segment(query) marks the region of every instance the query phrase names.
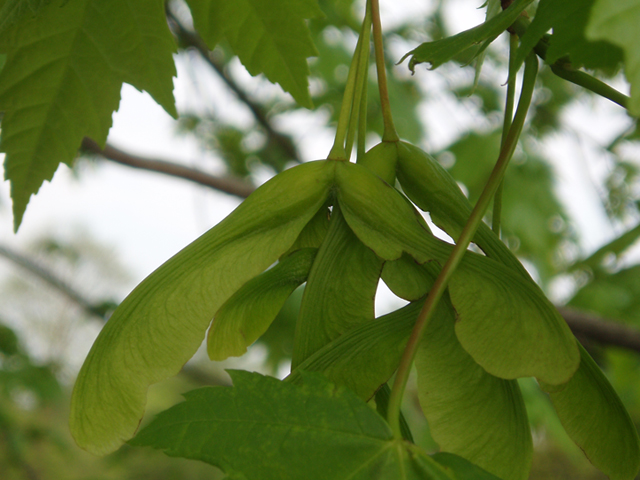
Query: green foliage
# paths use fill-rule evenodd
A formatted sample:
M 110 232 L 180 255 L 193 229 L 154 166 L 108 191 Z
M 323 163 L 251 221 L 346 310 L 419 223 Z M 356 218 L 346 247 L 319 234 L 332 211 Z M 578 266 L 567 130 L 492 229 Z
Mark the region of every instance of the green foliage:
M 592 463 L 606 474 L 613 480 L 631 478 L 637 474 L 640 464 L 638 433 L 622 403 L 602 372 L 583 347 L 580 347 L 581 363 L 579 370 L 565 386 L 551 388 L 543 386 L 548 392 L 560 419 L 565 429 L 575 442 L 585 453 Z
M 29 198 L 38 191 L 44 180 L 50 180 L 60 163 L 71 164 L 83 137 L 88 136 L 103 145 L 112 122 L 111 115 L 118 107 L 123 82 L 130 83 L 141 90 L 147 90 L 171 115 L 176 115 L 172 90 L 172 78 L 175 68 L 171 55 L 175 49 L 175 44 L 166 25 L 161 2 L 156 0 L 109 2 L 108 6 L 92 0 L 66 2 L 54 1 L 40 8 L 36 17 L 24 16 L 7 30 L 0 42 L 0 50 L 8 56 L 0 77 L 0 109 L 4 112 L 1 150 L 6 153 L 5 166 L 6 178 L 10 180 L 14 208 L 15 230 L 19 227 Z
M 13 329 L 0 324 L 0 398 L 10 398 L 22 394 L 33 395 L 37 404 L 50 405 L 60 398 L 62 392 L 60 384 L 54 374 L 52 365 L 43 365 L 34 360 L 25 350 Z M 2 422 L 3 410 L 2 402 L 0 400 L 0 423 Z
M 357 479 L 387 478 L 448 480 L 495 479 L 492 475 L 470 466 L 461 459 L 451 456 L 445 457 L 446 467 L 410 444 L 394 439 L 389 428 L 378 414 L 349 391 L 329 384 L 320 377 L 306 376 L 302 387 L 292 386 L 274 379 L 240 371 L 233 371 L 234 388 L 207 388 L 189 392 L 185 401 L 160 415 L 130 443 L 164 449 L 169 455 L 200 459 L 219 467 L 232 477 L 259 478 L 267 480 L 308 478 Z M 261 462 L 254 462 L 257 455 Z
M 548 63 L 553 63 L 567 54 L 575 67 L 585 66 L 587 68 L 612 71 L 618 66 L 622 59 L 621 50 L 608 42 L 589 42 L 585 36 L 585 29 L 595 0 L 586 1 L 581 0 L 563 1 L 551 0 L 540 0 L 534 19 L 523 37 L 518 53 L 518 63 L 522 62 L 527 54 L 540 40 L 547 31 L 553 28 L 553 34 L 549 39 L 549 45 L 546 58 Z
M 534 0 L 516 0 L 504 11 L 478 26 L 450 37 L 432 42 L 425 43 L 408 53 L 403 59 L 411 55 L 409 67 L 413 72 L 415 65 L 426 62 L 430 63 L 433 69 L 457 57 L 466 53 L 468 57 L 472 58 L 478 55 L 503 32 L 509 27 L 520 14 Z M 468 49 L 474 49 L 469 54 Z
M 517 153 L 513 164 L 505 176 L 505 184 L 503 192 L 503 202 L 504 206 L 502 214 L 503 234 L 514 246 L 515 253 L 533 261 L 543 279 L 548 278 L 557 267 L 553 264 L 554 257 L 565 239 L 570 239 L 566 226 L 567 215 L 553 191 L 552 172 L 546 161 L 524 144 L 522 153 Z M 467 187 L 471 202 L 475 202 L 483 189 L 483 179 L 489 175 L 494 161 L 499 151 L 500 140 L 498 131 L 488 134 L 470 133 L 447 147 L 442 151 L 456 160 L 450 171 L 452 176 Z M 487 236 L 487 229 L 481 227 L 479 233 Z
M 289 170 L 261 187 L 228 218 L 167 262 L 149 277 L 123 302 L 110 319 L 88 356 L 77 380 L 72 401 L 71 429 L 78 444 L 97 453 L 107 453 L 118 447 L 122 440 L 132 437 L 143 415 L 147 386 L 177 373 L 198 348 L 212 317 L 228 298 L 248 280 L 262 272 L 291 246 L 305 225 L 324 203 L 332 176 L 332 163 L 314 162 Z M 220 356 L 217 343 L 210 341 L 209 352 L 212 357 Z M 136 349 L 131 351 L 131 343 L 135 337 Z M 274 194 L 279 194 L 278 200 L 274 202 Z
M 280 84 L 284 90 L 290 93 L 298 103 L 309 108 L 313 106 L 309 95 L 307 78 L 309 74 L 306 58 L 317 54 L 304 19 L 321 16 L 322 12 L 314 0 L 241 0 L 230 2 L 219 0 L 187 0 L 195 19 L 195 26 L 211 49 L 223 38 L 227 40 L 235 53 L 253 76 L 262 73 L 271 81 Z
M 640 467 L 640 441 L 632 419 L 601 370 L 515 255 L 531 260 L 546 287 L 565 266 L 556 261 L 569 239 L 568 217 L 553 193 L 553 173 L 532 141 L 519 141 L 538 79 L 552 97 L 533 103 L 528 134 L 542 136 L 559 127 L 562 108 L 575 97 L 564 78 L 607 96 L 583 67 L 613 74 L 621 62 L 632 87 L 631 100 L 615 91 L 616 102 L 638 115 L 638 9 L 635 2 L 539 0 L 532 23 L 521 15 L 534 1 L 516 0 L 500 13 L 496 1 L 482 26 L 411 49 L 409 67 L 428 61 L 433 69 L 451 61 L 463 63 L 479 56 L 475 77 L 456 91 L 477 91 L 486 125 L 464 131 L 438 156 L 455 160 L 447 171 L 431 155 L 399 137 L 418 142 L 425 136 L 417 114 L 422 94 L 412 81 L 387 75 L 376 1 L 368 1 L 378 70 L 377 82 L 370 78 L 366 27 L 353 61 L 345 39 L 360 30 L 352 2 L 317 2 L 313 0 L 186 0 L 196 32 L 185 31 L 174 14 L 167 25 L 163 1 L 157 0 L 99 2 L 95 0 L 7 0 L 0 3 L 0 51 L 7 58 L 0 74 L 0 97 L 6 177 L 11 181 L 15 226 L 19 227 L 29 199 L 63 162 L 70 165 L 84 136 L 103 146 L 125 82 L 145 91 L 176 117 L 172 88 L 175 47 L 195 46 L 253 113 L 264 142 L 257 148 L 245 146 L 254 126 L 238 127 L 220 121 L 217 115 L 183 117 L 181 125 L 218 151 L 231 175 L 250 178 L 254 162 L 269 166 L 279 174 L 259 188 L 228 217 L 150 274 L 117 308 L 98 337 L 79 374 L 71 401 L 71 431 L 79 446 L 99 455 L 111 452 L 127 442 L 216 465 L 233 479 L 332 478 L 525 480 L 534 454 L 528 414 L 535 417 L 530 384 L 520 378 L 534 377 L 549 396 L 566 434 L 600 470 L 615 480 L 632 480 Z M 244 354 L 255 341 L 264 344 L 274 371 L 291 359 L 291 372 L 285 381 L 232 370 L 233 385 L 187 392 L 185 401 L 165 411 L 133 437 L 143 417 L 149 386 L 178 373 L 206 338 L 209 358 L 217 361 Z M 311 108 L 310 78 L 318 83 L 313 99 L 333 111 L 327 116 L 339 126 L 329 160 L 301 162 L 289 134 L 275 130 L 270 118 L 298 107 L 247 97 L 224 68 L 235 55 L 253 76 L 261 74 L 284 89 L 301 107 Z M 638 226 L 573 267 L 593 274 L 570 303 L 631 322 L 637 321 L 637 265 L 612 271 L 602 261 L 625 252 L 638 237 Z M 44 384 L 59 386 L 50 368 L 33 365 L 9 328 L 0 328 L 0 386 L 9 393 L 16 385 L 35 391 Z M 444 452 L 431 456 L 413 441 L 413 423 L 400 403 L 414 362 L 418 396 L 431 436 Z M 500 133 L 492 116 L 503 110 L 496 80 L 479 82 L 482 63 L 510 80 L 506 104 L 515 104 L 514 82 L 523 59 L 528 58 L 516 116 L 509 107 Z M 380 280 L 410 304 L 376 318 L 374 301 Z M 512 39 L 508 75 L 503 53 L 488 46 L 508 28 Z M 455 246 L 434 236 L 419 209 L 454 240 Z M 442 11 L 437 9 L 428 33 L 443 32 Z M 365 153 L 370 132 L 386 140 Z M 537 77 L 537 55 L 554 66 Z M 482 222 L 494 197 L 493 230 Z M 391 34 L 410 39 L 412 28 L 404 24 Z M 204 44 L 221 52 L 220 65 L 208 55 Z M 637 173 L 631 164 L 617 163 L 631 179 Z M 357 143 L 357 164 L 347 162 L 353 142 Z M 618 361 L 613 371 L 628 375 L 629 365 Z M 617 193 L 614 183 L 606 184 L 611 198 Z M 285 171 L 289 161 L 304 163 Z M 386 383 L 396 374 L 391 392 Z M 104 317 L 106 308 L 91 309 Z
M 628 268 L 624 268 L 616 272 L 608 272 L 600 269 L 595 272 L 592 280 L 577 291 L 569 303 L 571 306 L 589 311 L 596 312 L 608 318 L 616 319 L 636 325 L 640 325 L 640 266 L 635 265 Z
M 624 50 L 625 56 L 625 74 L 631 86 L 631 102 L 629 106 L 630 113 L 635 116 L 640 116 L 640 55 L 637 45 L 640 40 L 637 27 L 640 16 L 640 5 L 632 0 L 617 1 L 603 0 L 596 0 L 593 7 L 592 14 L 586 32 L 587 36 L 596 40 L 605 40 L 618 46 Z

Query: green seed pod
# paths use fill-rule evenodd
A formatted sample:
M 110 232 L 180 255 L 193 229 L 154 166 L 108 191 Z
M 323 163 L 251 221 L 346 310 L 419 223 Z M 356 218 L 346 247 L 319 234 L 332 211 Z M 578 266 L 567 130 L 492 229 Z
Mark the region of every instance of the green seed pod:
M 250 280 L 231 296 L 217 312 L 207 336 L 207 350 L 210 358 L 215 361 L 221 361 L 231 356 L 241 356 L 247 351 L 247 347 L 264 334 L 275 318 L 287 299 L 297 287 L 306 281 L 317 251 L 313 248 L 305 248 L 296 251 L 279 261 L 276 265 Z
M 397 171 L 398 179 L 406 195 L 421 209 L 429 212 L 434 223 L 456 240 L 472 212 L 472 206 L 450 174 L 431 156 L 419 148 L 405 142 L 398 142 L 398 167 Z M 487 225 L 481 222 L 473 240 L 488 256 L 496 259 L 505 265 L 520 272 L 525 278 L 529 278 L 527 272 L 516 258 Z
M 408 197 L 422 210 L 430 212 L 433 222 L 456 239 L 472 211 L 470 204 L 451 175 L 431 156 L 419 148 L 406 142 L 398 142 L 398 166 L 397 173 L 398 179 Z
M 395 184 L 396 172 L 396 166 L 398 159 L 398 148 L 399 142 L 381 142 L 366 152 L 364 156 L 356 162 L 366 167 L 386 182 L 391 185 Z

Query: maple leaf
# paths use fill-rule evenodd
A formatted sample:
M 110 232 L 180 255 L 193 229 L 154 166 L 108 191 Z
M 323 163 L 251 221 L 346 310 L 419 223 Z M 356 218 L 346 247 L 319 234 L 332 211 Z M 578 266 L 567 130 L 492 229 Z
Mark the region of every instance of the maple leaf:
M 309 69 L 307 63 L 307 57 L 318 55 L 304 19 L 322 16 L 316 0 L 187 0 L 193 14 L 196 29 L 211 49 L 224 37 L 236 55 L 251 74 L 255 76 L 262 73 L 273 83 L 277 83 L 301 105 L 311 108 L 312 104 L 308 88 Z
M 36 15 L 22 15 L 8 27 L 0 40 L 0 51 L 7 54 L 6 63 L 0 75 L 0 111 L 4 112 L 0 150 L 6 153 L 5 176 L 11 183 L 15 230 L 19 227 L 30 197 L 37 192 L 45 180 L 50 180 L 60 163 L 71 165 L 84 136 L 88 136 L 103 146 L 112 122 L 112 113 L 118 108 L 122 84 L 126 81 L 140 90 L 146 90 L 172 115 L 177 115 L 174 104 L 172 78 L 176 73 L 172 55 L 176 47 L 167 25 L 162 2 L 158 0 L 75 0 L 40 4 Z

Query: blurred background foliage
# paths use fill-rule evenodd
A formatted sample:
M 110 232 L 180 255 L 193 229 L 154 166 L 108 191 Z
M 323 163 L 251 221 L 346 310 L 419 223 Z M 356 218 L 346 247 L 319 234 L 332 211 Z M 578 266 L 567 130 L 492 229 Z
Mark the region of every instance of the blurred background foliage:
M 78 231 L 69 238 L 43 238 L 15 252 L 0 245 L 0 260 L 9 272 L 0 279 L 0 473 L 2 480 L 75 479 L 218 479 L 216 470 L 194 461 L 171 459 L 158 452 L 125 447 L 102 460 L 78 450 L 67 432 L 67 409 L 74 376 L 98 330 L 123 295 L 128 273 L 108 247 Z M 599 175 L 589 177 L 610 227 L 620 235 L 595 253 L 584 248 L 584 235 L 557 191 L 559 161 L 547 145 L 560 135 L 577 136 L 574 125 L 566 120 L 571 112 L 601 105 L 603 101 L 555 76 L 548 67 L 542 67 L 525 135 L 506 176 L 502 220 L 504 241 L 525 263 L 539 283 L 558 303 L 640 330 L 640 266 L 634 245 L 639 234 L 640 168 L 638 123 L 619 110 L 623 125 L 607 145 L 589 144 Z M 228 46 L 221 44 L 208 53 L 191 30 L 187 7 L 176 0 L 168 4 L 171 27 L 179 43 L 181 60 L 196 62 L 191 74 L 216 74 L 251 119 L 240 122 L 208 106 L 182 112 L 175 130 L 192 138 L 217 159 L 216 169 L 228 177 L 252 183 L 302 161 L 295 130 L 280 127 L 282 120 L 299 114 L 314 115 L 328 129 L 336 122 L 364 2 L 347 0 L 320 0 L 326 18 L 309 22 L 319 56 L 310 60 L 314 113 L 302 111 L 288 98 L 259 78 L 249 83 L 238 71 Z M 428 17 L 404 18 L 386 29 L 391 103 L 400 136 L 429 150 L 451 172 L 473 202 L 478 197 L 499 150 L 506 76 L 506 42 L 501 39 L 488 49 L 478 83 L 474 85 L 475 71 L 461 59 L 430 72 L 420 67 L 413 77 L 405 65 L 395 66 L 402 55 L 421 42 L 446 36 L 455 22 L 447 1 L 432 1 Z M 148 416 L 180 400 L 180 393 L 199 385 L 228 383 L 224 368 L 242 367 L 284 377 L 289 365 L 296 314 L 302 290 L 292 296 L 271 327 L 244 358 L 213 365 L 199 353 L 177 378 L 152 388 Z M 520 381 L 529 412 L 536 449 L 531 479 L 603 479 L 567 438 L 549 402 L 532 379 Z M 640 358 L 637 352 L 589 339 L 587 347 L 609 377 L 635 420 L 640 426 Z M 414 392 L 406 395 L 405 410 L 417 441 L 428 449 L 436 450 Z M 369 76 L 368 135 L 371 145 L 380 138 L 382 127 L 374 75 Z M 617 65 L 605 62 L 606 71 L 594 72 L 619 85 Z M 465 3 L 464 8 L 480 7 L 480 3 Z

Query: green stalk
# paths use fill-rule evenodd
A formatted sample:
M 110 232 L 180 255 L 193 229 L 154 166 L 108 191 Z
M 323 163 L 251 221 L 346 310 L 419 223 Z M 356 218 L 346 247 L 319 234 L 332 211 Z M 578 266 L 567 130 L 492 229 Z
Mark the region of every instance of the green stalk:
M 359 110 L 359 122 L 358 126 L 357 149 L 357 158 L 360 159 L 365 153 L 366 141 L 367 125 L 368 89 L 368 69 L 367 69 L 363 85 L 363 90 Z
M 570 82 L 582 87 L 615 103 L 626 109 L 628 109 L 629 97 L 596 78 L 582 71 L 575 69 L 569 64 L 562 63 L 559 61 L 551 65 L 551 69 L 554 74 Z
M 594 77 L 585 72 L 571 67 L 570 57 L 563 57 L 550 66 L 553 73 L 558 76 L 568 81 L 593 92 L 621 106 L 626 109 L 628 108 L 629 97 L 620 92 Z M 546 61 L 546 56 L 549 44 L 550 35 L 545 34 L 533 49 L 541 59 Z M 529 19 L 521 16 L 512 25 L 511 30 L 521 37 L 524 35 L 531 22 Z
M 394 125 L 391 110 L 387 84 L 386 71 L 384 56 L 382 32 L 379 7 L 379 0 L 370 0 L 373 28 L 373 36 L 376 64 L 379 91 L 384 128 L 382 140 L 389 142 L 398 142 L 399 138 Z
M 363 46 L 362 35 L 360 35 L 353 55 L 345 88 L 335 136 L 334 143 L 327 158 L 333 160 L 340 160 L 347 161 L 348 159 L 345 148 L 345 140 L 349 130 L 354 102 L 354 97 L 356 93 L 357 75 Z M 366 22 L 366 16 L 363 22 L 363 30 Z
M 351 114 L 345 148 L 348 158 L 352 151 L 356 131 L 358 128 L 362 105 L 362 100 L 366 94 L 366 85 L 368 81 L 368 74 L 370 47 L 371 21 L 371 12 L 367 5 L 366 13 L 359 38 L 361 45 L 358 55 L 358 59 L 355 84 L 355 91 L 351 108 Z
M 510 33 L 509 54 L 509 77 L 507 86 L 507 90 L 501 144 L 501 148 L 503 147 L 509 130 L 513 120 L 513 112 L 515 97 L 515 76 L 516 78 L 515 66 L 516 54 L 518 46 L 518 40 L 517 35 Z M 496 192 L 494 199 L 492 221 L 492 230 L 500 237 L 500 229 L 502 205 L 503 181 L 501 181 Z
M 438 302 L 442 296 L 452 275 L 462 259 L 503 177 L 504 173 L 516 147 L 532 98 L 538 67 L 538 62 L 535 54 L 530 54 L 526 60 L 521 94 L 515 117 L 507 135 L 495 166 L 487 183 L 446 263 L 434 283 L 416 322 L 400 362 L 390 397 L 388 411 L 388 420 L 396 438 L 402 438 L 399 423 L 399 415 L 402 397 L 406 386 L 412 364 L 421 338 Z

